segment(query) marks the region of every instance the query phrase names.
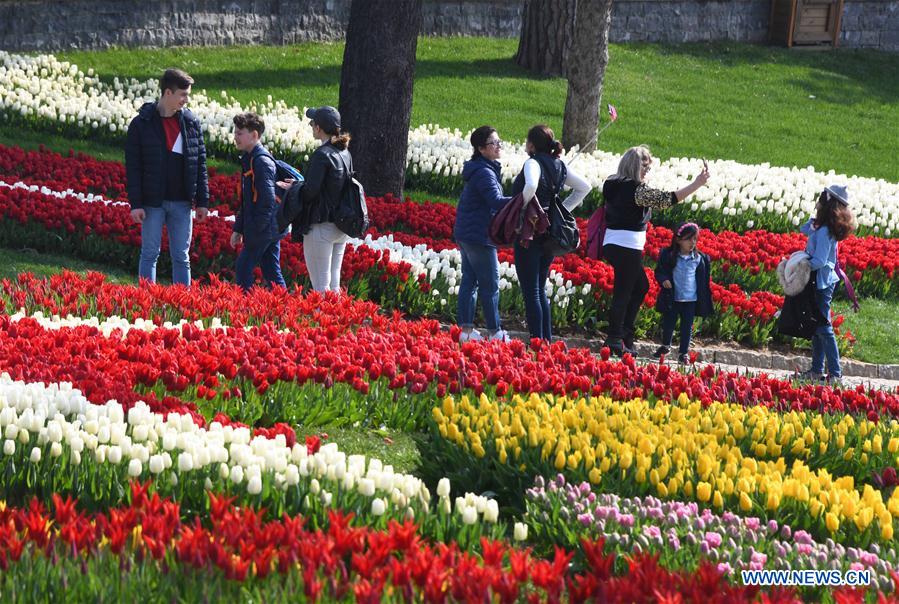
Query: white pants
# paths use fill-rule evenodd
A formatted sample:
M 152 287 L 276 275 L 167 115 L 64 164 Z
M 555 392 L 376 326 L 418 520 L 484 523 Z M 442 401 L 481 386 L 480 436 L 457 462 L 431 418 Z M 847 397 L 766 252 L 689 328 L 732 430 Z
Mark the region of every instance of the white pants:
M 313 289 L 317 291 L 340 291 L 340 273 L 346 245 L 349 237 L 344 233 L 333 223 L 320 223 L 312 226 L 309 232 L 304 235 L 303 243 L 305 260 Z

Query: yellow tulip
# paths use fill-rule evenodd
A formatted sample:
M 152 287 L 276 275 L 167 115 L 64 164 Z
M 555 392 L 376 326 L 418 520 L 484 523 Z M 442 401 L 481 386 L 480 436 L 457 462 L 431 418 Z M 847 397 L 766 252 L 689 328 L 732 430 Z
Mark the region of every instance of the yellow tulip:
M 716 490 L 713 497 L 713 505 L 719 509 L 723 507 L 723 498 L 721 492 Z
M 836 533 L 839 528 L 839 520 L 835 513 L 830 512 L 826 514 L 825 521 L 827 529 L 832 533 Z
M 697 485 L 697 496 L 700 501 L 705 502 L 709 501 L 711 494 L 711 485 L 707 482 L 699 482 Z
M 740 509 L 744 512 L 749 512 L 752 508 L 752 502 L 749 496 L 744 491 L 740 495 L 740 503 L 739 501 Z
M 892 523 L 888 523 L 881 526 L 881 536 L 884 541 L 888 542 L 892 541 L 893 537 L 894 531 Z
M 899 450 L 899 437 L 894 437 L 889 440 L 888 446 L 888 451 L 892 454 L 896 454 Z
M 566 463 L 566 456 L 560 449 L 556 455 L 554 465 L 555 469 L 561 471 L 565 467 Z
M 485 455 L 485 451 L 480 444 L 481 443 L 477 443 L 472 445 L 471 449 L 475 456 L 482 459 Z
M 602 476 L 600 472 L 597 468 L 593 468 L 588 475 L 589 481 L 593 484 L 598 484 L 601 482 Z
M 443 414 L 448 417 L 452 417 L 454 413 L 454 403 L 452 397 L 446 397 L 443 401 L 442 406 Z

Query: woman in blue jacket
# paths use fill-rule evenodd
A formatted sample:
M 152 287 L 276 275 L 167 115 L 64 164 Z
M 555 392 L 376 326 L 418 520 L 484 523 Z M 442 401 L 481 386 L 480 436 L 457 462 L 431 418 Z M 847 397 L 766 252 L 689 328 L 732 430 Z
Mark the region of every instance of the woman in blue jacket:
M 840 279 L 836 271 L 838 243 L 850 235 L 856 228 L 855 219 L 849 205 L 849 196 L 846 187 L 839 185 L 830 185 L 819 195 L 815 215 L 799 229 L 808 237 L 806 251 L 809 256 L 816 288 L 815 299 L 825 323 L 817 328 L 812 338 L 812 360 L 811 369 L 801 373 L 798 377 L 813 381 L 826 381 L 832 385 L 843 386 L 839 351 L 830 318 L 831 304 L 835 288 Z M 828 372 L 825 378 L 825 359 Z
M 469 138 L 473 149 L 472 158 L 464 163 L 463 174 L 464 187 L 457 208 L 454 230 L 454 237 L 459 247 L 462 260 L 462 275 L 458 297 L 457 322 L 462 329 L 459 342 L 482 339 L 480 333 L 474 329 L 474 318 L 476 302 L 479 297 L 490 339 L 508 341 L 508 334 L 500 328 L 499 305 L 499 267 L 496 247 L 490 240 L 488 232 L 491 219 L 511 198 L 503 195 L 500 162 L 502 143 L 495 129 L 486 125 L 475 129 Z

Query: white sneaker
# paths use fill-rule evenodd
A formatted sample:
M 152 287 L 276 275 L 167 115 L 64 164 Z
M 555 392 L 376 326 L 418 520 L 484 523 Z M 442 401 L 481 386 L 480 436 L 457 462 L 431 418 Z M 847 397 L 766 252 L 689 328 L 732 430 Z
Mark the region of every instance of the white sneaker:
M 507 331 L 503 330 L 504 329 L 500 329 L 495 332 L 489 336 L 489 340 L 494 341 L 498 341 L 502 342 L 507 343 L 511 341 L 511 339 Z
M 484 339 L 480 332 L 473 328 L 470 332 L 462 331 L 459 336 L 459 344 L 464 343 L 470 341 L 481 341 Z

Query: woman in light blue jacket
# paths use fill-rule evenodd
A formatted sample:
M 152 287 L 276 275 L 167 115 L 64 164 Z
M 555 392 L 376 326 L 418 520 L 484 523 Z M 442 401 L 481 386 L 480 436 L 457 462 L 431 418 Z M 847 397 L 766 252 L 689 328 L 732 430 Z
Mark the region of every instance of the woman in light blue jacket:
M 815 299 L 826 323 L 818 327 L 812 339 L 812 368 L 800 374 L 799 378 L 811 381 L 823 381 L 836 386 L 843 386 L 839 351 L 830 318 L 831 304 L 835 288 L 840 279 L 837 273 L 837 261 L 838 243 L 850 235 L 856 228 L 855 219 L 849 205 L 849 196 L 846 187 L 839 185 L 830 185 L 819 196 L 815 216 L 801 227 L 801 232 L 808 236 L 806 252 L 810 257 L 811 270 L 815 272 Z M 824 374 L 826 360 L 828 374 Z

